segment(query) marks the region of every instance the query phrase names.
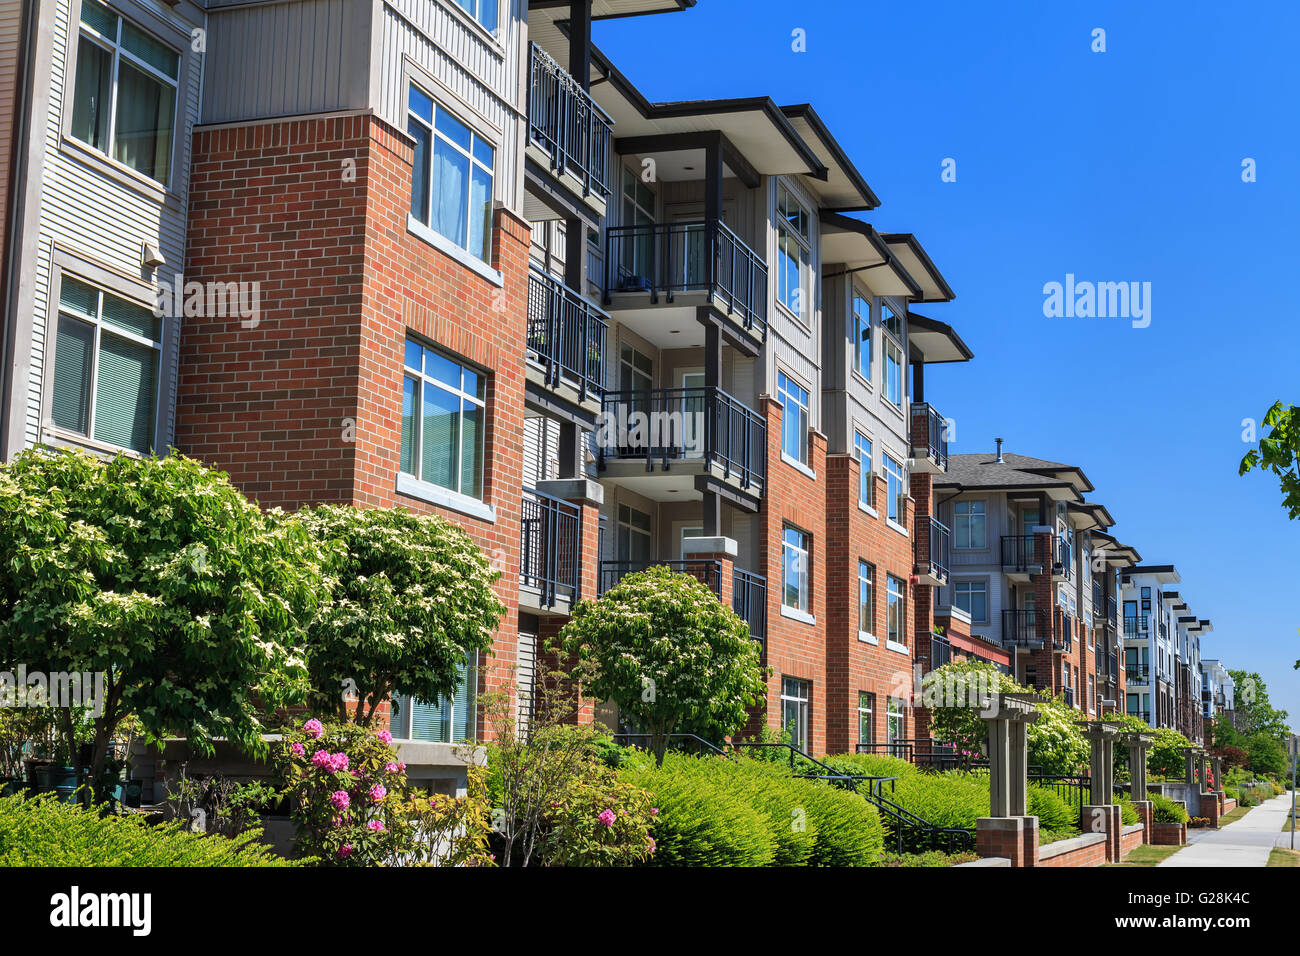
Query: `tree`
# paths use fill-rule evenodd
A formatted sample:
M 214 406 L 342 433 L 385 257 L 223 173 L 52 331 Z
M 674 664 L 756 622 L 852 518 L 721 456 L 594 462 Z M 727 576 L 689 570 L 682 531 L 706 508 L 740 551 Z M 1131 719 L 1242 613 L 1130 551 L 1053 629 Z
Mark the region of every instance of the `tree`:
M 404 510 L 359 509 L 344 505 L 324 505 L 301 511 L 292 519 L 301 523 L 330 558 L 326 568 L 329 596 L 308 631 L 307 660 L 315 702 L 346 720 L 344 687 L 350 680 L 358 695 L 356 721 L 368 726 L 380 704 L 396 693 L 431 702 L 454 693 L 463 667 L 474 652 L 487 652 L 505 609 L 491 587 L 499 575 L 466 532 L 438 516 L 413 514 Z
M 103 459 L 85 454 L 38 449 L 22 452 L 0 472 L 0 660 L 10 669 L 18 663 L 45 673 L 104 674 L 102 712 L 94 716 L 89 779 L 100 782 L 120 721 L 135 714 L 147 737 L 181 734 L 203 752 L 213 737 L 224 737 L 256 754 L 264 751 L 260 713 L 303 696 L 307 674 L 296 652 L 315 609 L 322 556 L 301 527 L 273 520 L 232 486 L 226 476 L 184 456 Z M 72 709 L 57 712 L 69 758 L 80 775 L 83 770 Z
M 659 566 L 625 576 L 598 600 L 580 602 L 557 639 L 560 647 L 593 673 L 582 689 L 598 699 L 610 700 L 649 734 L 656 762 L 661 764 L 669 735 L 682 723 L 709 723 L 733 734 L 747 721 L 746 708 L 764 701 L 766 672 L 760 663 L 759 645 L 750 637 L 748 625 L 703 584 L 691 576 Z
M 1238 727 L 1247 738 L 1261 732 L 1280 740 L 1290 735 L 1288 712 L 1275 709 L 1271 704 L 1267 687 L 1258 673 L 1241 670 L 1229 670 L 1235 686 L 1233 707 Z
M 1248 753 L 1248 768 L 1256 774 L 1281 774 L 1287 771 L 1289 762 L 1283 749 L 1276 737 L 1261 731 L 1250 736 L 1247 749 Z
M 1278 477 L 1283 495 L 1283 505 L 1292 520 L 1300 517 L 1300 407 L 1277 401 L 1270 407 L 1262 423 L 1271 428 L 1269 435 L 1259 441 L 1258 447 L 1248 452 L 1241 461 L 1238 475 L 1244 475 L 1253 469 L 1268 470 Z
M 1186 771 L 1186 758 L 1185 749 L 1191 747 L 1191 742 L 1182 734 L 1171 728 L 1161 728 L 1153 732 L 1154 741 L 1148 756 L 1148 769 L 1152 774 L 1167 777 L 1181 777 Z

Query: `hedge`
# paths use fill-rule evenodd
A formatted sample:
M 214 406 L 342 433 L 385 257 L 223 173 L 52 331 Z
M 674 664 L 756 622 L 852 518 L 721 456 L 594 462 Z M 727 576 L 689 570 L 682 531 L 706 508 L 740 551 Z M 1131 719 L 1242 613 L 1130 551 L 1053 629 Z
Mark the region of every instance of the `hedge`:
M 293 866 L 307 861 L 290 861 L 274 855 L 269 847 L 257 842 L 261 834 L 258 830 L 248 831 L 234 839 L 185 831 L 179 821 L 150 827 L 140 815 L 101 815 L 95 811 L 59 802 L 48 796 L 30 799 L 19 796 L 0 798 L 0 867 L 21 866 L 249 867 L 256 866 Z
M 793 778 L 787 769 L 769 762 L 744 758 L 695 757 L 669 753 L 660 769 L 642 757 L 626 759 L 619 772 L 625 780 L 648 790 L 659 810 L 653 835 L 657 845 L 650 866 L 761 866 L 765 865 L 866 866 L 879 862 L 883 854 L 883 831 L 877 810 L 862 797 L 823 782 Z
M 979 817 L 989 816 L 990 810 L 989 778 L 986 774 L 952 771 L 940 774 L 913 773 L 898 780 L 892 793 L 888 784 L 883 789 L 884 795 L 910 812 L 935 825 L 973 830 Z M 1052 790 L 1037 784 L 1030 784 L 1027 794 L 1027 813 L 1038 816 L 1040 829 L 1055 832 L 1077 832 L 1079 822 L 1076 810 Z
M 1188 823 L 1189 815 L 1183 804 L 1172 800 L 1155 791 L 1150 791 L 1147 798 L 1153 803 L 1153 823 Z

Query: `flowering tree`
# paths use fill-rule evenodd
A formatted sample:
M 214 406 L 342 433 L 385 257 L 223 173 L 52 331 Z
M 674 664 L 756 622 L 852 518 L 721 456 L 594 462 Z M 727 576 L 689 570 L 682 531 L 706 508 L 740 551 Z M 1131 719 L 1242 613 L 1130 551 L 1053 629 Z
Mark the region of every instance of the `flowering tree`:
M 105 679 L 103 707 L 93 720 L 91 780 L 100 780 L 121 721 L 135 714 L 145 735 L 182 734 L 201 750 L 219 735 L 257 753 L 264 751 L 260 713 L 304 694 L 307 674 L 296 652 L 315 607 L 321 554 L 300 527 L 268 517 L 229 483 L 228 477 L 182 455 L 144 459 L 123 455 L 108 460 L 85 454 L 38 449 L 20 453 L 0 474 L 0 664 L 24 663 L 31 671 L 102 673 Z M 59 715 L 70 760 L 82 772 L 72 709 L 62 708 Z
M 440 517 L 401 510 L 358 509 L 343 505 L 326 505 L 304 510 L 295 516 L 333 557 L 327 569 L 332 594 L 309 630 L 307 659 L 316 702 L 346 720 L 343 686 L 351 680 L 359 697 L 355 719 L 369 726 L 379 705 L 396 693 L 430 701 L 455 693 L 459 669 L 473 653 L 487 651 L 505 608 L 491 588 L 498 575 L 467 533 Z
M 763 701 L 766 688 L 758 644 L 750 637 L 748 625 L 696 578 L 659 566 L 625 576 L 598 600 L 581 602 L 559 635 L 559 644 L 593 672 L 582 691 L 617 704 L 621 713 L 640 724 L 649 735 L 656 762 L 661 764 L 669 736 L 678 724 L 710 724 L 729 734 L 739 729 L 747 719 L 746 709 Z

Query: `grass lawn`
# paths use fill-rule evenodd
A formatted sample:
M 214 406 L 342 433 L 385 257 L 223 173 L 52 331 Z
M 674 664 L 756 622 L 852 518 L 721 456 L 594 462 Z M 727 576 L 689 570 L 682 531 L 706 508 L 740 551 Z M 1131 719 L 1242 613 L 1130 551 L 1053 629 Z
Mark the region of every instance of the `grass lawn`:
M 1240 819 L 1248 813 L 1251 808 L 1243 807 L 1238 806 L 1224 815 L 1220 817 L 1219 822 L 1220 829 L 1224 826 L 1232 823 Z
M 1136 867 L 1152 867 L 1166 859 L 1183 848 L 1175 845 L 1158 845 L 1144 844 L 1135 848 L 1119 864 L 1103 864 L 1107 866 Z
M 1288 812 L 1288 815 L 1285 819 L 1282 828 L 1281 828 L 1283 832 L 1290 832 L 1292 829 L 1292 819 Z M 1300 816 L 1300 810 L 1299 808 L 1296 815 Z
M 1271 852 L 1267 865 L 1269 867 L 1300 867 L 1300 851 L 1292 851 L 1288 849 L 1280 848 L 1273 848 Z

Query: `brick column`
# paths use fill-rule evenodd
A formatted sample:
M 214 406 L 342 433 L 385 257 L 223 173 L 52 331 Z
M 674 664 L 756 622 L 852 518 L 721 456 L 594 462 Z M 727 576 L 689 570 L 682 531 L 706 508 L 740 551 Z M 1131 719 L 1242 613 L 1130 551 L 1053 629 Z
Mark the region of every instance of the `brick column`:
M 1108 862 L 1119 862 L 1122 856 L 1122 811 L 1119 805 L 1112 804 L 1088 805 L 1082 808 L 1082 828 L 1085 833 L 1104 833 L 1106 837 L 1106 854 Z
M 1128 748 L 1129 754 L 1130 796 L 1144 829 L 1144 842 L 1152 843 L 1153 802 L 1147 798 L 1146 772 L 1147 751 L 1154 741 L 1154 735 L 1147 733 L 1136 732 L 1123 734 L 1121 738 Z

